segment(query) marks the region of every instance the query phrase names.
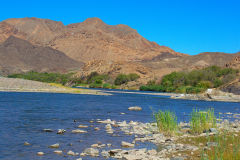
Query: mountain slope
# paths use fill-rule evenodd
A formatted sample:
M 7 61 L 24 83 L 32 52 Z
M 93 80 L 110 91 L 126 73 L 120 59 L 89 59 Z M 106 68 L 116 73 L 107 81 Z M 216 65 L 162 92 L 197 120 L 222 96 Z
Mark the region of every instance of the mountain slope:
M 167 47 L 161 46 L 154 42 L 150 42 L 137 33 L 137 31 L 125 25 L 108 25 L 98 18 L 90 18 L 81 23 L 70 24 L 66 26 L 59 22 L 45 19 L 31 18 L 21 18 L 19 19 L 9 19 L 0 23 L 0 38 L 0 42 L 5 40 L 8 36 L 13 35 L 26 40 L 36 45 L 49 46 L 63 52 L 70 57 L 76 60 L 86 62 L 94 60 L 123 61 L 137 61 L 146 59 L 150 59 L 164 52 L 179 56 L 183 56 L 183 54 L 178 53 Z
M 35 46 L 24 40 L 11 36 L 5 41 L 5 42 L 0 45 L 0 71 L 4 74 L 31 71 L 31 70 L 43 72 L 65 72 L 71 69 L 75 69 L 81 67 L 82 63 L 74 61 L 61 52 L 48 47 Z

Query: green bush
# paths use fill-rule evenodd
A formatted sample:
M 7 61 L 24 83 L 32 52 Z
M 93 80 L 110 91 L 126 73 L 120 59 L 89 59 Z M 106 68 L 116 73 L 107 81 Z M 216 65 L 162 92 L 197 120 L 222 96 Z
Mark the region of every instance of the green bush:
M 121 85 L 126 83 L 130 81 L 134 81 L 138 79 L 140 76 L 134 73 L 132 73 L 127 75 L 125 74 L 119 74 L 116 78 L 114 82 L 115 85 Z
M 46 73 L 48 72 L 41 73 L 33 71 L 29 71 L 31 72 L 28 72 L 20 74 L 16 74 L 8 75 L 9 78 L 19 78 L 31 80 L 43 82 L 50 83 L 59 83 L 64 85 L 72 79 L 71 76 L 72 78 L 73 73 L 64 74 L 56 73 Z
M 95 83 L 91 83 L 89 86 L 89 88 L 102 88 L 102 84 Z
M 223 68 L 215 66 L 211 66 L 206 68 L 197 70 L 193 70 L 189 72 L 172 72 L 171 74 L 165 75 L 162 79 L 161 83 L 157 84 L 153 81 L 153 82 L 149 81 L 146 86 L 142 86 L 141 85 L 140 90 L 151 91 L 170 92 L 185 93 L 200 93 L 205 91 L 206 89 L 214 87 L 219 87 L 235 79 L 236 78 L 239 71 L 234 69 L 228 68 Z
M 111 89 L 112 87 L 112 85 L 108 83 L 104 83 L 103 86 L 103 88 L 107 89 Z

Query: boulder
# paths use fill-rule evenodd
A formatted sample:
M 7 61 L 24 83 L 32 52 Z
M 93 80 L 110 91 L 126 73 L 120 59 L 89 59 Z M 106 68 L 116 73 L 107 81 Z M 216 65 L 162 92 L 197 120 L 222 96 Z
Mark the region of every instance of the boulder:
M 63 129 L 58 129 L 57 135 L 58 134 L 62 134 L 67 131 Z
M 123 141 L 122 140 L 121 145 L 122 147 L 127 148 L 133 148 L 135 145 L 134 144 Z
M 55 150 L 54 153 L 57 154 L 61 154 L 64 153 L 60 150 Z
M 77 130 L 72 130 L 72 133 L 87 133 L 87 131 L 81 130 L 79 129 L 75 129 Z
M 78 128 L 88 128 L 88 126 L 84 125 L 79 125 Z
M 133 107 L 129 107 L 128 110 L 133 111 L 141 111 L 143 109 L 141 107 L 137 106 L 131 106 Z
M 43 156 L 44 154 L 44 152 L 37 152 L 38 157 L 39 156 Z
M 84 153 L 87 153 L 85 154 L 91 156 L 95 157 L 99 156 L 99 150 L 97 149 L 92 148 L 88 148 L 84 150 Z
M 59 143 L 55 143 L 57 144 L 50 145 L 49 148 L 59 148 L 60 144 L 59 146 Z

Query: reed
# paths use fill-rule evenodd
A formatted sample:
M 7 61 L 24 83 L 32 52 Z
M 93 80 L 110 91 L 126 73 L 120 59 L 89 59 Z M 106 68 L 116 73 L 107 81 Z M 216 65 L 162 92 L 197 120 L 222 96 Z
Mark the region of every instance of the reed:
M 158 112 L 154 113 L 154 117 L 157 124 L 157 126 L 160 132 L 163 132 L 164 134 L 171 135 L 175 134 L 178 129 L 177 118 L 175 114 L 175 113 L 168 111 L 163 111 L 159 110 Z
M 192 133 L 198 134 L 203 132 L 206 131 L 207 131 L 211 128 L 215 128 L 216 126 L 216 117 L 214 113 L 214 109 L 212 108 L 206 111 L 196 110 L 198 109 L 193 110 L 192 114 L 191 112 L 191 117 L 190 121 L 191 129 Z
M 201 156 L 201 160 L 239 160 L 240 158 L 240 136 L 236 134 L 237 135 L 232 135 L 232 133 L 230 133 L 224 132 L 223 134 L 219 134 L 215 135 L 213 139 L 211 139 L 211 142 L 215 142 L 216 144 L 217 145 L 213 146 L 209 148 L 211 149 L 203 151 L 203 153 Z

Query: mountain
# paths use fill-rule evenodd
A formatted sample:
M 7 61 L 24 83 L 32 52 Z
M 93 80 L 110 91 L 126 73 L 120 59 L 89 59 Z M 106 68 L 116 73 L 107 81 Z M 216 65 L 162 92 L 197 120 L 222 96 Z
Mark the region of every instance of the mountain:
M 184 56 L 184 54 L 179 53 L 167 47 L 158 45 L 157 43 L 148 41 L 144 38 L 135 30 L 126 25 L 108 25 L 98 18 L 89 18 L 84 21 L 85 22 L 66 25 L 61 24 L 63 23 L 46 19 L 30 18 L 21 18 L 17 19 L 9 19 L 0 23 L 0 42 L 3 42 L 8 36 L 12 35 L 28 41 L 36 45 L 47 46 L 65 53 L 69 57 L 76 60 L 86 62 L 94 60 L 121 61 L 136 61 L 148 59 L 151 59 L 165 52 L 178 56 Z
M 13 18 L 0 22 L 0 39 L 1 47 L 0 62 L 1 70 L 8 72 L 21 72 L 30 70 L 45 71 L 55 71 L 59 72 L 66 71 L 70 69 L 79 70 L 75 76 L 85 76 L 94 71 L 101 73 L 108 74 L 113 77 L 121 73 L 138 73 L 141 77 L 136 84 L 143 84 L 152 79 L 160 80 L 163 75 L 168 74 L 174 71 L 184 71 L 201 68 L 213 65 L 224 66 L 232 61 L 235 57 L 239 56 L 240 53 L 232 54 L 217 52 L 207 52 L 192 56 L 177 52 L 170 48 L 165 46 L 161 46 L 144 38 L 135 30 L 126 25 L 121 24 L 117 25 L 108 25 L 98 18 L 89 18 L 82 22 L 66 25 L 60 22 L 47 19 L 31 18 Z M 8 46 L 10 40 L 12 47 Z M 57 56 L 59 60 L 55 60 Z
M 78 69 L 84 64 L 73 60 L 65 55 L 65 54 L 61 52 L 48 47 L 35 46 L 30 43 L 27 41 L 17 38 L 13 36 L 10 36 L 6 41 L 1 44 L 0 45 L 0 70 L 2 74 L 16 73 L 21 72 L 31 71 L 32 70 L 42 72 L 66 72 L 72 69 Z

